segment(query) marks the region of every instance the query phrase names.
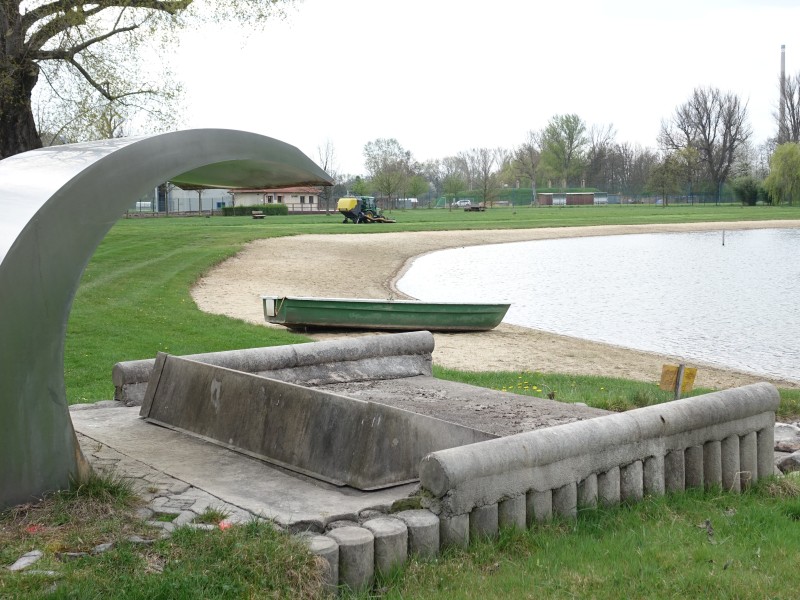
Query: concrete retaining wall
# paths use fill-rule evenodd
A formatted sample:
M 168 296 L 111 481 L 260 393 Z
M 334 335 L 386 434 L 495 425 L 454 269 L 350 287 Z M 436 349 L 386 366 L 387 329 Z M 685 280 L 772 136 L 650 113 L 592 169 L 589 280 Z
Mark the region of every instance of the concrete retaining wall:
M 465 546 L 479 537 L 495 537 L 502 527 L 524 527 L 556 517 L 575 518 L 578 508 L 638 501 L 646 494 L 659 495 L 695 487 L 717 487 L 736 492 L 760 478 L 773 474 L 774 414 L 779 404 L 779 394 L 771 384 L 761 383 L 715 393 L 436 452 L 423 458 L 420 468 L 421 487 L 435 497 L 432 501 L 423 493 L 422 502 L 430 509 L 408 510 L 391 515 L 395 539 L 390 551 L 384 542 L 378 550 L 378 538 L 367 519 L 375 519 L 374 510 L 365 511 L 358 550 L 353 543 L 347 546 L 348 575 L 341 572 L 337 535 L 330 532 L 309 548 L 330 563 L 329 582 L 361 591 L 372 587 L 375 570 L 402 563 L 412 553 L 431 558 L 448 546 Z
M 525 505 L 525 520 L 529 523 L 551 513 L 567 516 L 574 515 L 578 505 L 610 504 L 638 500 L 645 494 L 660 494 L 704 486 L 719 486 L 736 492 L 756 479 L 773 473 L 774 414 L 780 402 L 776 387 L 764 382 L 743 387 L 478 443 L 436 452 L 425 457 L 420 464 L 421 486 L 438 499 L 435 509 L 448 519 L 512 502 L 516 508 L 501 513 L 516 515 Z
M 431 375 L 431 356 L 434 346 L 433 334 L 425 331 L 376 336 L 368 336 L 292 345 L 236 350 L 183 356 L 193 361 L 264 376 L 282 381 L 311 385 Z M 115 399 L 129 406 L 141 405 L 156 359 L 118 362 L 113 368 L 112 379 L 115 386 Z

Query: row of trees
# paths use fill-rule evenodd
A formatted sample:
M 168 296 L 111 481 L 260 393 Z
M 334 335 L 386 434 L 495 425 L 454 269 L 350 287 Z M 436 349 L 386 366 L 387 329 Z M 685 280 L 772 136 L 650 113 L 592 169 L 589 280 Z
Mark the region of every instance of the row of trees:
M 372 193 L 386 198 L 417 197 L 426 192 L 453 197 L 467 190 L 490 203 L 504 187 L 593 188 L 629 196 L 652 194 L 667 198 L 671 195 L 684 195 L 691 201 L 699 194 L 719 199 L 726 184 L 730 184 L 744 200 L 752 200 L 753 194 L 745 191 L 755 183 L 760 198 L 775 201 L 796 201 L 789 182 L 794 158 L 794 150 L 800 139 L 800 74 L 788 79 L 784 92 L 787 98 L 784 109 L 775 115 L 780 135 L 759 147 L 751 144 L 752 130 L 748 122 L 747 105 L 737 95 L 714 88 L 697 88 L 669 119 L 663 120 L 658 140 L 659 150 L 618 142 L 613 125 L 589 126 L 576 114 L 554 115 L 542 130 L 528 132 L 524 141 L 515 148 L 473 148 L 445 158 L 419 162 L 395 139 L 377 139 L 366 144 L 363 151 L 368 177 L 343 177 L 341 181 L 355 193 Z M 771 171 L 768 163 L 771 154 L 774 165 Z

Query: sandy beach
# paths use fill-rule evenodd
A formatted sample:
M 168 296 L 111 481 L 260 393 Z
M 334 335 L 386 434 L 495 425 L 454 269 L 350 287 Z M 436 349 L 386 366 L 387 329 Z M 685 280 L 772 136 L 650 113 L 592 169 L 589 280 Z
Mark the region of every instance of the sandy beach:
M 363 233 L 347 235 L 304 235 L 258 240 L 248 245 L 242 252 L 207 272 L 192 290 L 192 296 L 201 310 L 224 315 L 269 327 L 262 315 L 261 295 L 384 298 L 405 298 L 393 285 L 417 256 L 447 248 L 557 238 L 668 232 L 800 227 L 800 220 L 613 226 L 503 230 Z M 502 324 L 490 332 L 435 335 L 434 363 L 444 367 L 477 371 L 532 371 L 611 376 L 653 382 L 659 380 L 662 364 L 683 360 L 679 357 L 638 351 L 511 325 Z M 784 387 L 800 387 L 800 384 L 684 361 L 699 368 L 695 385 L 720 389 L 766 380 Z M 314 339 L 327 339 L 345 334 L 313 334 Z

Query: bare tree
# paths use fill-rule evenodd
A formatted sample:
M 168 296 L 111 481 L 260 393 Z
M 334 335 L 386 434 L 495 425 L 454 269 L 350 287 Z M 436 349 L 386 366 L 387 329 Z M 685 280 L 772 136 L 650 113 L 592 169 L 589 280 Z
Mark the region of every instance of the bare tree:
M 0 159 L 21 152 L 40 147 L 42 143 L 34 118 L 32 95 L 46 64 L 63 66 L 67 75 L 88 86 L 108 102 L 122 103 L 136 96 L 159 93 L 158 87 L 135 79 L 127 69 L 133 61 L 124 59 L 136 56 L 140 44 L 151 39 L 157 32 L 187 24 L 186 12 L 194 0 L 0 0 Z M 279 11 L 279 5 L 292 0 L 217 0 L 211 4 L 206 18 L 216 20 L 236 20 L 250 24 L 262 22 Z
M 690 147 L 697 151 L 710 181 L 713 185 L 718 201 L 721 194 L 722 185 L 728 178 L 735 160 L 737 151 L 750 137 L 752 132 L 747 120 L 747 106 L 733 93 L 724 93 L 715 88 L 696 88 L 687 102 L 677 108 L 673 117 L 668 121 L 662 123 L 659 141 L 666 150 L 679 150 Z
M 591 125 L 588 134 L 588 149 L 586 159 L 586 180 L 589 186 L 608 189 L 611 180 L 609 159 L 612 151 L 617 131 L 611 123 L 606 125 Z
M 779 88 L 783 109 L 774 115 L 778 129 L 776 144 L 782 144 L 787 142 L 800 143 L 800 71 L 794 76 L 786 77 L 782 85 L 779 80 Z
M 456 157 L 459 161 L 462 174 L 467 187 L 467 191 L 472 191 L 475 185 L 477 171 L 477 166 L 475 162 L 475 157 L 471 151 L 461 151 Z
M 497 194 L 499 166 L 503 163 L 506 154 L 506 150 L 499 148 L 494 149 L 486 148 L 475 148 L 466 153 L 467 159 L 471 166 L 476 187 L 480 192 L 484 203 L 491 205 L 495 199 Z
M 513 150 L 513 155 L 512 164 L 515 172 L 520 176 L 531 180 L 532 196 L 532 203 L 536 204 L 536 179 L 539 166 L 541 159 L 541 133 L 531 130 L 528 131 L 526 140 L 519 146 Z
M 405 187 L 405 182 L 409 175 L 412 160 L 411 153 L 403 148 L 396 139 L 380 138 L 366 144 L 364 148 L 365 165 L 371 177 L 372 185 L 377 192 L 384 195 L 391 204 L 392 197 L 396 198 Z
M 334 188 L 339 181 L 339 176 L 335 158 L 335 149 L 333 143 L 328 138 L 324 145 L 316 147 L 319 161 L 319 166 L 333 179 L 334 183 L 332 186 L 324 186 L 321 188 L 320 197 L 323 200 L 325 212 L 329 212 L 333 196 Z

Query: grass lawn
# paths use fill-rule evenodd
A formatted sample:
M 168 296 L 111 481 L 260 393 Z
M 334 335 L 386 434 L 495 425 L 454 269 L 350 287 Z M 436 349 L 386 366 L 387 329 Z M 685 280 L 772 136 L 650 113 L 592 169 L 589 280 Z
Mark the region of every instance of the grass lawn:
M 705 206 L 658 207 L 636 205 L 595 207 L 491 209 L 483 213 L 441 209 L 396 210 L 392 214 L 398 224 L 344 225 L 338 215 L 270 217 L 261 221 L 246 217 L 123 219 L 114 226 L 89 263 L 74 302 L 67 333 L 65 364 L 67 391 L 70 404 L 112 398 L 111 369 L 119 361 L 154 357 L 158 351 L 186 354 L 309 341 L 300 335 L 200 312 L 190 297 L 189 288 L 205 270 L 236 253 L 244 244 L 255 239 L 307 233 L 334 233 L 443 230 L 453 229 L 550 227 L 704 221 L 726 221 L 800 218 L 800 208 L 777 207 Z M 800 392 L 783 392 L 786 406 L 781 414 L 799 414 Z M 315 259 L 311 248 L 309 260 Z
M 378 595 L 394 598 L 591 597 L 603 598 L 708 596 L 738 598 L 791 597 L 797 594 L 796 561 L 800 538 L 798 487 L 791 480 L 767 483 L 741 496 L 707 493 L 648 500 L 636 506 L 582 512 L 577 523 L 556 523 L 525 532 L 505 532 L 499 541 L 474 544 L 467 552 L 453 552 L 433 563 L 414 563 L 380 584 Z M 246 217 L 127 219 L 117 223 L 95 253 L 85 272 L 73 306 L 67 332 L 65 366 L 68 397 L 71 403 L 112 398 L 111 367 L 117 361 L 153 357 L 158 350 L 182 354 L 307 341 L 303 336 L 199 312 L 190 297 L 189 288 L 205 270 L 232 255 L 252 239 L 299 234 L 575 226 L 800 218 L 800 208 L 724 206 L 692 207 L 608 206 L 596 207 L 492 209 L 482 213 L 422 209 L 392 212 L 398 223 L 390 225 L 343 225 L 337 215 L 275 217 L 257 221 Z M 11 511 L 0 516 L 0 563 L 8 564 L 33 547 L 45 550 L 41 571 L 57 570 L 57 586 L 50 574 L 19 575 L 0 569 L 0 598 L 78 597 L 173 598 L 314 597 L 320 590 L 312 559 L 289 538 L 260 523 L 205 533 L 181 529 L 175 536 L 147 547 L 121 542 L 107 553 L 62 563 L 64 551 L 85 551 L 100 542 L 123 539 L 132 532 L 146 537 L 145 525 L 131 516 L 137 502 L 122 491 L 96 492 L 79 491 Z M 437 369 L 438 376 L 516 392 L 547 396 L 618 410 L 669 399 L 653 385 L 614 379 L 518 373 L 472 374 Z M 783 391 L 783 414 L 799 414 L 800 393 Z M 707 518 L 713 525 L 713 537 L 701 525 Z

